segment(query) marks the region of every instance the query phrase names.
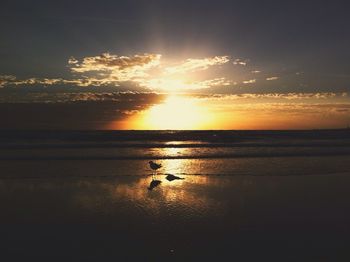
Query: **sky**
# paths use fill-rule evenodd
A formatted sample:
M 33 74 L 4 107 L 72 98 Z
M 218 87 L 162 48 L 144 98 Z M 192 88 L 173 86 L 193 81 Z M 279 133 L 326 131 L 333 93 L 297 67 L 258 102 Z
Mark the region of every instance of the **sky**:
M 210 1 L 206 0 L 168 1 L 136 0 L 62 1 L 36 0 L 30 1 L 2 0 L 0 11 L 0 129 L 297 129 L 342 128 L 350 125 L 350 66 L 350 22 L 346 1 Z

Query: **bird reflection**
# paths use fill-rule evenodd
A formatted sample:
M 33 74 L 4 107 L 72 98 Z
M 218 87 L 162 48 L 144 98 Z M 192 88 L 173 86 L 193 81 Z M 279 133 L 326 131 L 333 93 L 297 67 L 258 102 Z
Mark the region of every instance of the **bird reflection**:
M 148 189 L 149 190 L 151 191 L 152 190 L 156 187 L 160 185 L 161 183 L 161 181 L 159 180 L 155 180 L 157 179 L 152 178 L 152 181 L 151 181 L 149 186 Z
M 166 179 L 169 181 L 178 180 L 182 180 L 185 179 L 171 174 L 168 174 L 166 177 Z

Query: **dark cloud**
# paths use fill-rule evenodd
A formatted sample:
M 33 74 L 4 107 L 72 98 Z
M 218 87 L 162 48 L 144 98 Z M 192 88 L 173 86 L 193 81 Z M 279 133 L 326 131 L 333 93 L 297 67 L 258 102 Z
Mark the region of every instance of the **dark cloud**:
M 146 109 L 153 105 L 161 102 L 164 98 L 164 96 L 151 93 L 147 93 L 99 94 L 80 93 L 82 94 L 72 94 L 60 95 L 55 98 L 55 102 L 52 101 L 49 103 L 38 100 L 39 94 L 36 102 L 12 103 L 0 103 L 0 129 L 66 129 L 71 130 L 94 129 L 104 129 L 112 122 L 118 122 L 129 116 L 131 112 L 135 113 Z M 47 99 L 45 93 L 42 98 Z

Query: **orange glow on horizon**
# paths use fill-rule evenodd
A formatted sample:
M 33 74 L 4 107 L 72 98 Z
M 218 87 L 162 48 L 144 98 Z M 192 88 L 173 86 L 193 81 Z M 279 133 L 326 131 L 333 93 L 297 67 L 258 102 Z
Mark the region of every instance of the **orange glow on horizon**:
M 115 129 L 134 130 L 261 130 L 304 129 L 327 128 L 331 126 L 334 128 L 344 128 L 350 121 L 347 109 L 347 98 L 341 97 L 319 99 L 315 98 L 298 99 L 270 98 L 254 98 L 233 99 L 229 96 L 225 97 L 201 97 L 188 95 L 174 94 L 169 94 L 165 101 L 159 104 L 154 105 L 147 109 L 133 112 L 124 118 L 109 124 L 106 129 L 117 130 Z
M 186 97 L 182 97 L 174 95 L 170 95 L 164 103 L 153 106 L 135 117 L 129 118 L 129 125 L 130 129 L 157 130 L 180 130 L 203 129 L 209 128 L 214 118 L 207 108 L 199 105 L 198 102 L 193 99 Z

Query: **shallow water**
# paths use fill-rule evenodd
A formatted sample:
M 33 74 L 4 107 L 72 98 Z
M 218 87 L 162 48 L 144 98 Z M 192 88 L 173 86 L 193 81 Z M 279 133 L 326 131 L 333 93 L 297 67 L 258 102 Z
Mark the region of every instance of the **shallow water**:
M 145 261 L 172 260 L 176 261 L 197 260 L 221 260 L 225 258 L 235 261 L 349 261 L 350 205 L 350 159 L 346 139 L 325 139 L 284 139 L 277 141 L 247 139 L 243 142 L 201 141 L 153 141 L 136 146 L 139 142 L 105 142 L 102 146 L 97 142 L 57 141 L 52 139 L 42 142 L 27 140 L 0 143 L 0 207 L 2 211 L 0 218 L 0 255 L 3 261 L 115 261 L 138 260 Z M 152 173 L 148 165 L 149 158 L 163 165 L 154 178 L 161 183 L 150 191 Z M 170 181 L 166 178 L 170 173 L 184 179 Z
M 218 159 L 214 158 L 206 159 L 169 159 L 157 160 L 158 163 L 162 164 L 162 168 L 157 172 L 160 176 L 168 174 L 192 176 L 196 175 L 205 176 L 277 176 L 329 175 L 348 173 L 350 169 L 350 156 L 324 156 L 302 157 L 278 157 L 240 158 Z M 153 174 L 148 165 L 148 160 L 44 160 L 14 160 L 6 161 L 2 160 L 0 164 L 1 173 L 0 178 L 6 179 L 17 178 L 65 178 L 86 177 L 99 178 L 108 177 L 112 178 L 122 176 L 148 176 Z
M 350 193 L 348 189 L 350 174 L 348 170 L 349 157 L 318 157 L 314 158 L 263 158 L 204 160 L 162 160 L 163 170 L 155 177 L 162 182 L 153 191 L 148 190 L 152 177 L 147 167 L 147 160 L 91 161 L 0 161 L 1 172 L 0 187 L 0 206 L 3 211 L 0 220 L 0 244 L 2 248 L 2 255 L 10 261 L 20 261 L 24 259 L 34 259 L 38 261 L 88 261 L 140 259 L 145 260 L 180 260 L 217 259 L 224 256 L 241 261 L 249 261 L 261 258 L 278 261 L 336 261 L 348 255 L 348 236 L 350 232 Z M 167 181 L 165 173 L 177 174 L 185 180 Z M 338 174 L 330 172 L 337 169 Z

